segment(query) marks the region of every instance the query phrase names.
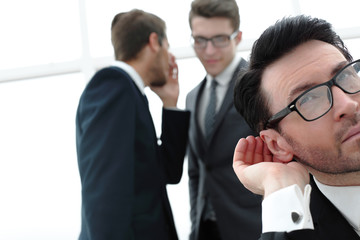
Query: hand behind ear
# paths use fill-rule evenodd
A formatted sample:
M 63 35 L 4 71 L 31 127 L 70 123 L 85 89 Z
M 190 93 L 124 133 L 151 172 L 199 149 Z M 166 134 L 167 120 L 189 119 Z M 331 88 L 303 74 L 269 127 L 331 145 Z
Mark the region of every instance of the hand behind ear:
M 243 138 L 239 140 L 239 141 L 235 149 L 234 156 L 234 161 L 237 160 L 235 159 L 243 161 L 248 164 L 253 164 L 263 162 L 282 162 L 280 163 L 288 162 L 292 160 L 292 158 L 288 159 L 282 156 L 274 155 L 276 156 L 274 156 L 262 139 L 259 137 L 248 136 L 246 139 Z
M 299 185 L 302 190 L 305 186 L 309 181 L 309 175 L 306 169 L 300 164 L 296 162 L 292 162 L 288 159 L 289 155 L 287 154 L 279 155 L 280 159 L 272 154 L 265 143 L 258 137 L 248 136 L 250 137 L 240 139 L 234 151 L 233 168 L 238 178 L 246 188 L 256 194 L 267 196 L 273 192 L 285 187 L 295 184 Z
M 274 157 L 273 158 L 278 162 L 286 163 L 292 161 L 293 157 L 293 150 L 291 146 L 290 146 L 285 138 L 276 131 L 272 129 L 268 129 L 260 132 L 260 136 L 261 138 L 265 143 L 265 144 Z

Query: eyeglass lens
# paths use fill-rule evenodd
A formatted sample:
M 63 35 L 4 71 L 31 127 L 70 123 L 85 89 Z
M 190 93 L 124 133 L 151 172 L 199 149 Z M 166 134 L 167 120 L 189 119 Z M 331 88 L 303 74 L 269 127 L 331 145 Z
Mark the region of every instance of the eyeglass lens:
M 194 40 L 194 47 L 197 48 L 202 48 L 200 49 L 206 48 L 208 41 L 211 41 L 214 47 L 225 47 L 229 44 L 230 40 L 229 36 L 223 35 L 219 36 L 216 36 L 212 38 L 208 39 L 203 37 L 195 37 Z
M 305 119 L 310 121 L 318 118 L 322 116 L 330 110 L 332 106 L 333 101 L 330 86 L 324 84 L 316 87 L 307 92 L 298 99 L 296 103 L 296 107 L 298 111 Z M 346 93 L 352 94 L 360 91 L 360 62 L 355 62 L 346 67 L 342 71 L 337 74 L 334 80 L 334 85 L 338 86 L 341 89 Z

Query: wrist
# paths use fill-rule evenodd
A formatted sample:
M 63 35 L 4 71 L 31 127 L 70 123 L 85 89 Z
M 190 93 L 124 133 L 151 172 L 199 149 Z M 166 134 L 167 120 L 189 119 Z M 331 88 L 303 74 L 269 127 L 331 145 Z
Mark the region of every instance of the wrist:
M 177 99 L 165 99 L 167 100 L 162 100 L 163 104 L 163 107 L 166 108 L 177 108 Z

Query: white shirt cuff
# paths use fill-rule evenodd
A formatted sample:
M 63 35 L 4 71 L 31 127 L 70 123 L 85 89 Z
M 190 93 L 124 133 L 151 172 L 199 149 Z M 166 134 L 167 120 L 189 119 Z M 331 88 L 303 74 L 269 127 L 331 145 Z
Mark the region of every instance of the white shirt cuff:
M 282 189 L 275 192 L 271 194 L 263 200 L 262 205 L 262 213 L 263 233 L 268 232 L 290 232 L 294 230 L 305 229 L 314 229 L 310 209 L 310 200 L 311 186 L 307 184 L 304 190 L 304 195 L 298 185 L 293 185 Z

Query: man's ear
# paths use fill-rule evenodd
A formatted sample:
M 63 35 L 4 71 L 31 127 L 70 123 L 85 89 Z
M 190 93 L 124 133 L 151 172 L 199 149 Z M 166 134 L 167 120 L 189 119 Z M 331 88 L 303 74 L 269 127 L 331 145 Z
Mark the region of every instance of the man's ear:
M 289 162 L 293 159 L 293 150 L 292 148 L 283 136 L 282 136 L 276 131 L 272 129 L 268 129 L 260 132 L 260 136 L 262 139 L 266 144 L 269 150 L 270 150 L 274 157 L 274 159 L 284 163 Z
M 241 41 L 242 39 L 242 33 L 243 32 L 239 31 L 235 39 L 236 43 L 237 46 Z
M 159 51 L 160 46 L 158 36 L 155 32 L 152 32 L 149 37 L 149 45 L 150 49 L 156 52 Z

